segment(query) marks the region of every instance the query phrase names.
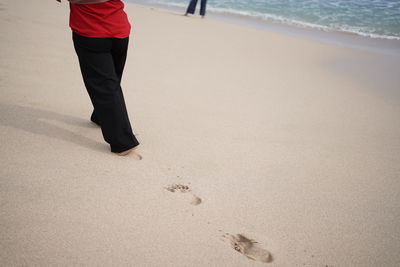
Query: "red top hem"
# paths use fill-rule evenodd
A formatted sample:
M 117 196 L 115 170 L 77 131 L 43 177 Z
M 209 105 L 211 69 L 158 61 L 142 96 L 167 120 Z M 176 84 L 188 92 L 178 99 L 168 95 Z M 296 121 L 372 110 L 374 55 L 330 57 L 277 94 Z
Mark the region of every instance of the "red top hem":
M 130 36 L 131 26 L 124 10 L 124 3 L 120 0 L 110 0 L 106 2 L 95 4 L 70 4 L 70 26 L 73 32 L 84 37 L 99 38 L 126 38 Z

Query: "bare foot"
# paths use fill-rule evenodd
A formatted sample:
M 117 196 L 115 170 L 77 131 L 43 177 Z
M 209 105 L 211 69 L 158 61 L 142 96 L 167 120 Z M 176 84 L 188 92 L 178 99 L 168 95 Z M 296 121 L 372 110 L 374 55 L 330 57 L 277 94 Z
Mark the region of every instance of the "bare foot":
M 135 159 L 140 160 L 142 160 L 142 156 L 135 151 L 137 147 L 133 147 L 133 148 L 127 150 L 119 153 L 116 153 L 120 156 L 125 156 L 129 154 L 130 154 L 134 155 Z
M 127 155 L 134 150 L 134 148 L 130 148 L 132 149 L 129 149 L 119 153 L 116 153 L 120 156 L 126 156 Z

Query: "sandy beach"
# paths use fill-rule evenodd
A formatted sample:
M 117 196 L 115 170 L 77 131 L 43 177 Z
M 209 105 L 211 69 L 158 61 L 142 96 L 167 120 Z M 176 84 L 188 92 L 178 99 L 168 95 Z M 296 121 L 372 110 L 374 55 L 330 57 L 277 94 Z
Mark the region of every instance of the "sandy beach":
M 83 84 L 68 24 L 69 5 L 51 0 L 38 1 L 0 0 L 0 266 L 313 266 L 400 266 L 400 65 L 400 57 L 335 46 L 219 21 L 209 18 L 185 17 L 175 12 L 128 4 L 126 10 L 132 25 L 129 55 L 123 78 L 123 89 L 132 125 L 141 144 L 138 152 L 144 157 L 140 161 L 131 156 L 120 157 L 110 152 L 98 127 L 90 122 L 91 104 Z M 258 243 L 241 244 L 234 238 L 238 233 Z M 268 264 L 258 260 L 257 255 L 271 253 Z

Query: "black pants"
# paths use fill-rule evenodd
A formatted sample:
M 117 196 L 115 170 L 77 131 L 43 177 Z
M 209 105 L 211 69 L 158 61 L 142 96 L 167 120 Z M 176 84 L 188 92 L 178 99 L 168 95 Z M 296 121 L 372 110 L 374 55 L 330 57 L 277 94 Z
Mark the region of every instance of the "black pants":
M 127 54 L 129 38 L 122 39 L 112 38 L 89 38 L 73 33 L 73 39 L 75 50 L 77 54 L 84 82 L 94 108 L 91 118 L 92 121 L 100 125 L 104 139 L 111 147 L 111 151 L 116 153 L 124 151 L 134 147 L 139 144 L 132 131 L 126 108 L 122 90 L 120 85 Z
M 196 7 L 197 3 L 197 0 L 191 0 L 187 9 L 186 13 L 194 14 L 195 12 Z M 206 6 L 207 0 L 201 0 L 200 9 L 200 14 L 201 16 L 205 16 L 206 12 Z

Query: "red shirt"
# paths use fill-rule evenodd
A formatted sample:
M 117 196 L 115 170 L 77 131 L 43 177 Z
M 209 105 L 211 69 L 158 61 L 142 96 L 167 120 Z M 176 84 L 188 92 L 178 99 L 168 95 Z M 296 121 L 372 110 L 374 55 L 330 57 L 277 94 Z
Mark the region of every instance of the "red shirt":
M 120 0 L 111 0 L 106 2 L 94 4 L 74 4 L 70 3 L 70 26 L 73 32 L 85 37 L 100 38 L 125 38 L 129 36 L 131 28 L 128 18 L 124 10 L 124 3 Z

